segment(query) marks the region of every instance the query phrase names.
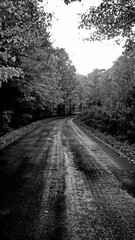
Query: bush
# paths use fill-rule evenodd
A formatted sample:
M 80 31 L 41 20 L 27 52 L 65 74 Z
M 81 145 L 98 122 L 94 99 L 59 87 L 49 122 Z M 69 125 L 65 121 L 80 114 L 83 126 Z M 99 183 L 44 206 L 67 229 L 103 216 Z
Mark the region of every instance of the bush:
M 11 127 L 12 117 L 14 113 L 13 111 L 3 111 L 0 116 L 0 131 L 1 133 L 5 133 L 9 131 Z
M 87 109 L 83 110 L 79 116 L 79 120 L 83 122 L 87 125 L 96 129 L 96 128 L 100 130 L 101 132 L 105 132 L 110 134 L 116 137 L 118 139 L 116 140 L 124 141 L 128 140 L 129 142 L 133 144 L 135 141 L 135 111 L 133 111 L 133 108 L 131 113 L 131 109 L 121 111 L 121 109 L 118 109 L 112 112 L 111 116 L 110 117 L 109 113 L 105 112 L 102 111 L 102 107 L 95 105 L 93 105 Z M 129 121 L 129 117 L 130 115 L 130 119 Z
M 24 126 L 32 122 L 33 118 L 33 115 L 31 114 L 21 114 L 23 115 L 15 116 L 13 117 L 12 122 L 12 126 L 13 128 L 17 128 L 21 126 Z
M 92 106 L 88 109 L 86 109 L 79 115 L 79 119 L 85 123 L 86 124 L 92 127 L 97 128 L 103 128 L 104 122 L 104 117 L 105 117 L 103 112 L 102 112 L 100 107 L 98 106 Z

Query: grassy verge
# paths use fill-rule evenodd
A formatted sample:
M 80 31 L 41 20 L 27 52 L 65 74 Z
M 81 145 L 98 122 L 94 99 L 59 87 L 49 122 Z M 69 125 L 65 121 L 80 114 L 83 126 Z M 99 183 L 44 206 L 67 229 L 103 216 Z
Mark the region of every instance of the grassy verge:
M 77 118 L 76 119 L 75 117 L 74 122 L 87 133 L 90 133 L 92 135 L 104 144 L 113 150 L 117 152 L 120 156 L 125 157 L 129 160 L 135 164 L 135 144 L 130 145 L 127 141 L 123 142 L 116 140 L 115 137 L 112 136 L 107 133 L 102 133 L 97 129 L 95 129 L 87 125 L 82 122 Z

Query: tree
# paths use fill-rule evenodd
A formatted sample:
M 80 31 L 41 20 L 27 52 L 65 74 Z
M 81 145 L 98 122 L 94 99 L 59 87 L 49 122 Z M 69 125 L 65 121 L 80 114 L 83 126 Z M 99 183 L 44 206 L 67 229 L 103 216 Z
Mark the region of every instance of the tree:
M 20 60 L 20 55 L 25 54 L 26 51 L 32 51 L 34 45 L 44 43 L 43 38 L 47 39 L 49 35 L 46 30 L 49 23 L 50 15 L 45 13 L 39 6 L 38 3 L 42 1 L 38 0 L 27 0 L 29 1 L 24 0 L 6 1 L 2 0 L 0 4 L 0 82 L 5 81 L 14 76 L 18 77 L 22 75 L 22 71 L 19 66 Z
M 1 131 L 3 133 L 11 128 L 30 123 L 31 121 L 36 120 L 49 115 L 58 113 L 61 114 L 70 114 L 73 112 L 77 99 L 76 84 L 76 71 L 70 60 L 68 55 L 64 49 L 53 48 L 50 39 L 48 28 L 49 25 L 50 27 L 51 15 L 44 12 L 40 4 L 39 7 L 40 0 L 27 0 L 4 1 L 2 0 L 0 4 L 0 80 L 1 84 L 0 91 L 0 121 Z
M 135 44 L 135 7 L 134 0 L 102 0 L 102 1 L 98 7 L 92 6 L 91 5 L 87 12 L 83 13 L 81 16 L 81 21 L 80 28 L 86 27 L 84 28 L 89 29 L 94 29 L 94 32 L 90 33 L 90 40 L 98 40 L 111 39 L 116 37 L 116 41 L 119 42 L 121 38 L 118 37 L 126 37 L 127 41 L 126 42 L 126 49 L 128 50 L 134 48 Z M 76 0 L 67 1 L 65 0 L 66 5 L 67 4 Z
M 77 74 L 77 86 L 76 90 L 77 94 L 77 109 L 78 111 L 82 111 L 85 107 L 86 109 L 88 97 L 89 93 L 89 89 L 87 84 L 86 77 L 82 75 Z
M 63 48 L 59 49 L 57 48 L 55 52 L 56 56 L 56 65 L 55 65 L 58 76 L 58 87 L 61 93 L 62 100 L 60 105 L 58 105 L 58 111 L 59 115 L 62 111 L 62 114 L 69 113 L 69 115 L 72 111 L 73 107 L 74 104 L 73 101 L 76 96 L 76 88 L 77 84 L 76 79 L 76 70 L 71 61 L 69 58 L 68 54 L 66 52 Z
M 101 6 L 95 7 L 90 7 L 88 15 L 83 15 L 84 24 L 87 27 L 95 26 L 97 29 L 97 35 L 101 34 L 103 38 L 106 38 L 106 34 L 109 39 L 115 36 L 119 36 L 120 35 L 129 37 L 129 32 L 131 35 L 132 29 L 133 25 L 134 27 L 135 22 L 135 18 L 134 14 L 135 10 L 134 1 L 130 1 L 124 0 L 125 1 L 117 0 L 111 0 L 109 1 L 103 0 L 100 5 Z
M 135 52 L 125 53 L 116 60 L 111 68 L 107 70 L 102 71 L 97 69 L 95 70 L 87 76 L 87 80 L 89 88 L 87 87 L 88 91 L 89 91 L 86 109 L 81 113 L 80 118 L 83 121 L 87 124 L 93 127 L 100 129 L 101 131 L 105 131 L 123 140 L 128 140 L 132 143 L 134 142 L 135 134 L 135 64 L 134 60 Z
M 25 58 L 25 62 L 29 63 L 28 65 L 34 68 L 35 74 L 38 73 L 35 63 L 40 62 L 39 55 L 37 48 L 44 47 L 46 48 L 46 55 L 48 55 L 43 57 L 46 59 L 50 53 L 48 49 L 52 48 L 49 38 L 48 26 L 50 25 L 51 15 L 47 13 L 39 6 L 40 0 L 18 0 L 10 1 L 12 0 L 4 1 L 2 0 L 0 3 L 0 82 L 1 86 L 0 91 L 0 120 L 2 128 L 5 121 L 1 120 L 2 119 L 8 119 L 8 125 L 5 124 L 4 131 L 8 130 L 9 125 L 11 127 L 17 126 L 28 123 L 33 120 L 41 117 L 41 115 L 46 114 L 48 107 L 44 100 L 42 93 L 36 89 L 40 89 L 40 83 L 35 81 L 34 74 L 32 75 L 29 70 L 25 68 L 22 62 Z M 39 63 L 38 66 L 39 69 Z M 43 93 L 43 87 L 42 92 Z

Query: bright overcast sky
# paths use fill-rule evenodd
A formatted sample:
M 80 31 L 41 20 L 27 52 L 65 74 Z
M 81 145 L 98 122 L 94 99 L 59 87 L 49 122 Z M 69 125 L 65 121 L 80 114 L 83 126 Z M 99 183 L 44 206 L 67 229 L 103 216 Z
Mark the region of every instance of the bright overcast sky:
M 116 58 L 120 56 L 122 52 L 122 48 L 114 43 L 113 41 L 107 41 L 103 43 L 99 42 L 93 42 L 83 41 L 84 38 L 89 36 L 89 30 L 84 30 L 78 29 L 78 13 L 84 12 L 90 5 L 94 4 L 98 4 L 102 1 L 98 0 L 82 0 L 82 2 L 74 2 L 68 5 L 64 5 L 64 0 L 49 0 L 47 5 L 45 7 L 45 11 L 50 11 L 48 12 L 54 13 L 55 18 L 54 18 L 52 27 L 51 32 L 51 38 L 53 42 L 55 47 L 64 48 L 69 55 L 69 56 L 72 61 L 74 66 L 76 67 L 77 73 L 81 74 L 86 75 L 92 71 L 96 68 L 103 68 L 108 69 Z

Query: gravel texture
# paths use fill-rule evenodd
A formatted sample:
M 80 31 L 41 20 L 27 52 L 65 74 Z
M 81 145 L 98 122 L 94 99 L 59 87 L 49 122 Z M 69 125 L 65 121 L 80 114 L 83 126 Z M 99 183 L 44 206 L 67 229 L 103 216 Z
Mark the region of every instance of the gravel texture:
M 105 145 L 112 149 L 113 151 L 117 152 L 120 156 L 125 157 L 130 161 L 135 164 L 135 143 L 131 145 L 126 141 L 124 142 L 119 141 L 115 139 L 116 138 L 108 134 L 102 133 L 98 130 L 90 127 L 81 122 L 77 119 L 74 119 L 75 123 L 81 127 L 85 132 L 89 133 L 94 136 L 97 140 L 101 142 Z
M 28 125 L 12 131 L 7 133 L 4 135 L 0 137 L 0 150 L 1 150 L 7 146 L 8 145 L 17 140 L 27 133 L 29 132 L 36 127 L 38 127 L 41 123 L 42 125 L 43 120 L 39 120 L 39 121 L 34 122 Z
M 79 125 L 84 131 L 91 134 L 100 141 L 104 144 L 109 147 L 113 150 L 117 152 L 119 155 L 125 157 L 135 164 L 135 144 L 131 145 L 130 145 L 126 142 L 122 142 L 118 141 L 113 137 L 111 135 L 107 135 L 102 133 L 97 130 L 91 128 L 82 123 L 83 122 L 78 121 L 78 119 L 75 119 L 75 123 Z M 47 119 L 45 120 L 40 120 L 32 123 L 28 125 L 12 131 L 0 137 L 0 150 L 4 149 L 6 146 L 17 140 L 27 133 L 31 131 L 33 129 L 37 127 L 44 122 L 46 122 L 49 120 Z M 50 118 L 49 121 L 51 120 Z
M 107 147 L 102 148 L 102 144 L 89 134 L 87 134 L 69 118 L 58 119 L 46 119 L 36 124 L 36 128 L 32 130 L 24 136 L 18 141 L 6 148 L 6 151 L 2 150 L 0 157 L 0 224 L 1 228 L 0 235 L 0 240 L 25 240 L 44 240 L 42 239 L 53 240 L 124 240 L 135 239 L 135 193 L 134 189 L 135 183 L 135 167 L 129 164 L 123 165 L 123 160 L 118 156 L 114 156 Z

